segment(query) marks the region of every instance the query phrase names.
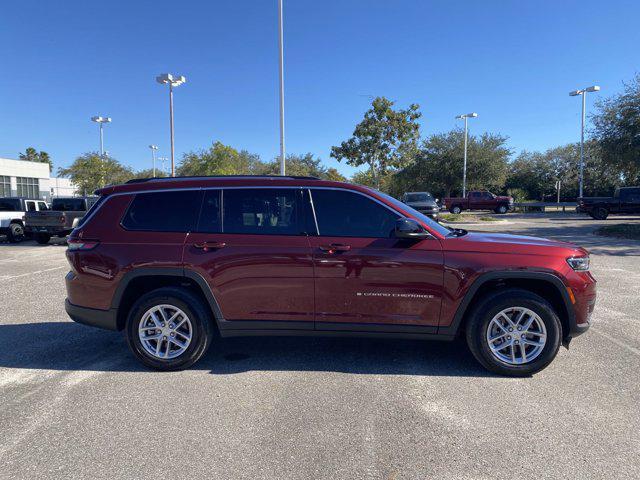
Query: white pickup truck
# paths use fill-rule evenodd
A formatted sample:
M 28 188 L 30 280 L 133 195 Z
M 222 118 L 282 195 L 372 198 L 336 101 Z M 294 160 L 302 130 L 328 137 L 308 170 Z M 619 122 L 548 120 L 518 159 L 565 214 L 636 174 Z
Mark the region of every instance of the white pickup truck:
M 2 197 L 0 200 L 0 235 L 6 235 L 9 242 L 14 243 L 22 241 L 25 236 L 24 222 L 23 218 L 27 212 L 40 211 L 49 210 L 49 206 L 45 201 L 36 199 L 28 199 L 17 197 Z

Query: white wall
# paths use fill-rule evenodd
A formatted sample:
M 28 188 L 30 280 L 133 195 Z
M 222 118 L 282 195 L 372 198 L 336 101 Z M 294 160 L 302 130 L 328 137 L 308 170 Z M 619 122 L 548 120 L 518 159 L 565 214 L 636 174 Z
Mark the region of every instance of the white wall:
M 0 158 L 0 175 L 15 177 L 26 177 L 44 179 L 49 179 L 50 174 L 49 171 L 49 165 L 45 163 Z
M 52 178 L 40 181 L 40 185 L 41 191 L 48 191 L 48 197 L 56 197 L 73 196 L 78 193 L 76 188 L 69 178 L 54 177 Z
M 17 177 L 22 177 L 37 178 L 39 185 L 39 198 L 43 198 L 49 200 L 53 197 L 58 196 L 73 196 L 77 194 L 76 188 L 68 178 L 62 178 L 50 177 L 49 167 L 46 163 L 0 158 L 0 176 L 6 176 L 10 177 L 11 191 L 12 196 L 17 194 Z

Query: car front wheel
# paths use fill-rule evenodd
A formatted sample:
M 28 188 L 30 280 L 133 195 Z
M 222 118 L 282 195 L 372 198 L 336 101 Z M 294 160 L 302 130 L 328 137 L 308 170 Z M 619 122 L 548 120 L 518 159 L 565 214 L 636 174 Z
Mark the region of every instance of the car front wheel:
M 485 297 L 474 309 L 467 324 L 466 335 L 468 345 L 475 358 L 487 369 L 498 374 L 510 376 L 526 376 L 539 372 L 551 363 L 556 356 L 561 343 L 562 329 L 560 321 L 552 306 L 541 297 L 527 290 L 515 289 L 507 289 Z
M 506 214 L 508 210 L 508 207 L 505 205 L 501 205 L 497 207 L 496 212 L 496 213 L 501 214 Z
M 201 358 L 207 350 L 213 337 L 210 312 L 200 299 L 188 290 L 174 287 L 167 287 L 152 291 L 142 296 L 131 309 L 127 320 L 126 335 L 130 349 L 139 360 L 148 367 L 159 370 L 178 370 L 188 368 Z

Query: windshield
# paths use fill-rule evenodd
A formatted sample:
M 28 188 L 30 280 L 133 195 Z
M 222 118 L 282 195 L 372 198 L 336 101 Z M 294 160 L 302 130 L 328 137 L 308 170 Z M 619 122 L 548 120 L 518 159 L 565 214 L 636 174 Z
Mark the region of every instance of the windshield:
M 405 202 L 424 202 L 433 201 L 433 200 L 432 196 L 428 193 L 409 193 L 405 195 Z
M 20 211 L 20 199 L 0 198 L 0 199 L 0 211 Z
M 70 198 L 66 199 L 63 198 L 59 199 L 54 199 L 52 202 L 51 209 L 55 211 L 85 211 L 85 203 L 84 199 L 80 198 Z
M 444 236 L 450 235 L 451 231 L 450 229 L 438 223 L 432 219 L 424 215 L 411 207 L 400 201 L 388 195 L 376 190 L 376 194 L 384 198 L 397 207 L 405 211 L 408 211 L 413 216 L 429 226 L 430 229 L 437 232 Z

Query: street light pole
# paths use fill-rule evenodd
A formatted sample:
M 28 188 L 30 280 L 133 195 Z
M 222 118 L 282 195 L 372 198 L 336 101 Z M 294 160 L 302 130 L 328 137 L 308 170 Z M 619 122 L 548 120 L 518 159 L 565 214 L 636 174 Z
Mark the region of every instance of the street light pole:
M 583 198 L 584 169 L 584 131 L 586 115 L 586 92 L 596 92 L 600 90 L 599 86 L 595 85 L 586 88 L 570 92 L 569 96 L 576 96 L 581 95 L 582 99 L 581 124 L 580 158 L 579 171 L 579 198 Z
M 152 156 L 152 160 L 153 176 L 155 179 L 156 175 L 156 152 L 158 149 L 159 148 L 155 145 L 149 145 L 149 147 L 151 150 Z
M 103 126 L 104 123 L 111 123 L 111 117 L 93 116 L 91 120 L 99 124 L 100 146 L 100 167 L 102 171 L 101 174 L 101 182 L 104 186 L 106 184 L 104 159 L 105 159 L 104 145 Z
M 158 159 L 161 163 L 161 172 L 162 170 L 163 174 L 167 174 L 165 167 L 165 163 L 167 160 L 167 158 L 165 157 L 159 157 Z
M 103 125 L 105 123 L 109 123 L 113 120 L 110 117 L 94 116 L 90 120 L 99 124 L 100 147 L 100 157 L 103 158 L 104 156 L 104 148 Z
M 175 162 L 174 139 L 174 125 L 173 102 L 173 88 L 186 82 L 186 78 L 183 76 L 173 75 L 168 73 L 166 74 L 162 74 L 156 77 L 156 81 L 161 84 L 169 84 L 169 99 L 170 121 L 170 132 L 171 154 L 171 177 L 175 176 Z
M 464 119 L 464 149 L 463 172 L 463 186 L 462 197 L 465 198 L 466 196 L 466 182 L 467 160 L 467 154 L 468 132 L 468 118 L 474 118 L 478 116 L 477 113 L 469 113 L 465 114 L 459 115 L 455 119 Z
M 286 173 L 285 158 L 284 108 L 284 74 L 283 67 L 284 63 L 283 46 L 283 0 L 278 0 L 279 39 L 279 97 L 280 101 L 279 105 L 280 115 L 280 173 L 283 177 Z

